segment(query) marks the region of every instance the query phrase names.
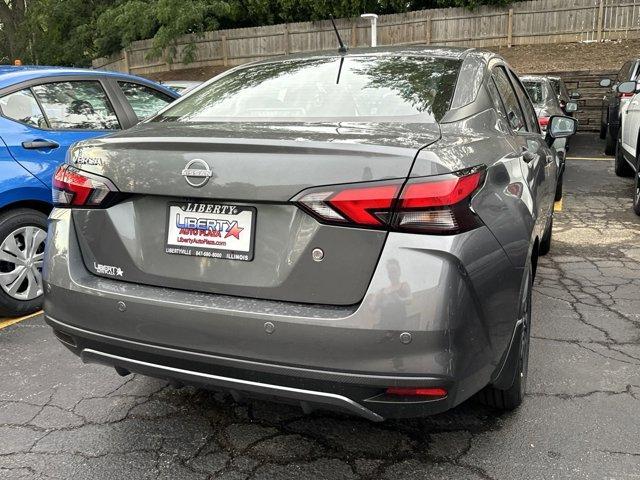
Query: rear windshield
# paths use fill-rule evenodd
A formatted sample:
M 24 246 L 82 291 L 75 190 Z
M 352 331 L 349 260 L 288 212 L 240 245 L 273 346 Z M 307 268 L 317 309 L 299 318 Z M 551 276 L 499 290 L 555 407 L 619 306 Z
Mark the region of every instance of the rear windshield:
M 522 81 L 523 85 L 533 104 L 543 104 L 545 99 L 543 87 L 542 83 L 536 82 L 526 81 Z
M 396 121 L 437 122 L 449 108 L 461 62 L 453 59 L 410 57 L 357 57 L 347 56 L 285 61 L 247 67 L 234 71 L 190 95 L 152 120 L 157 121 L 189 122 L 250 121 L 268 122 L 295 121 Z

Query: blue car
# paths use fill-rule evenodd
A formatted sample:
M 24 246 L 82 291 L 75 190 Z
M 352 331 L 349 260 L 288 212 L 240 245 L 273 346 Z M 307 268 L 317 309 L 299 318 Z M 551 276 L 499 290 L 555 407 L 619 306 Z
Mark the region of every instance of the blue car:
M 152 115 L 179 96 L 175 91 L 145 79 L 120 73 L 67 68 L 0 66 L 0 317 L 28 314 L 40 308 L 43 291 L 41 272 L 47 225 L 47 216 L 51 209 L 51 180 L 56 167 L 63 162 L 69 146 L 75 142 L 131 127 L 143 119 Z

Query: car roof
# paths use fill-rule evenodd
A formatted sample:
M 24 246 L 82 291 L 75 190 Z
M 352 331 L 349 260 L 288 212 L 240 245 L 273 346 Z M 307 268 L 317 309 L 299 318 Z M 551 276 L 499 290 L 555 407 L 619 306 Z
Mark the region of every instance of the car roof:
M 119 72 L 67 67 L 35 66 L 22 66 L 0 65 L 0 89 L 8 87 L 22 82 L 50 77 L 71 76 L 77 75 L 90 76 L 101 76 L 114 77 L 119 79 L 130 80 L 150 84 L 155 86 L 171 96 L 175 97 L 175 92 L 152 81 L 147 79 Z
M 337 47 L 335 50 L 327 50 L 319 52 L 309 52 L 292 54 L 269 59 L 262 60 L 243 65 L 241 66 L 266 64 L 290 60 L 303 59 L 311 59 L 327 57 L 354 56 L 420 56 L 463 60 L 469 56 L 480 57 L 487 61 L 491 58 L 495 57 L 502 58 L 494 52 L 486 50 L 461 47 L 415 45 L 413 46 L 386 46 L 376 47 L 354 48 L 349 49 L 345 54 L 340 54 Z
M 524 75 L 519 77 L 522 82 L 527 82 L 525 81 L 534 82 L 547 82 L 549 81 L 549 77 L 540 75 Z
M 169 81 L 165 81 L 159 82 L 163 85 L 172 86 L 197 86 L 202 84 L 204 82 L 200 81 L 193 81 L 171 80 L 167 80 Z

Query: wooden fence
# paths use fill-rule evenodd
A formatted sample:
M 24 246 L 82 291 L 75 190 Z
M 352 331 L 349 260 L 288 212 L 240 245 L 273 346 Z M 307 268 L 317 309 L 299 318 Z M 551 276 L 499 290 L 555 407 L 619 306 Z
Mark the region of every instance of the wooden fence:
M 640 30 L 640 0 L 534 0 L 512 4 L 509 8 L 484 6 L 472 11 L 461 8 L 435 9 L 379 16 L 377 37 L 379 45 L 401 45 L 426 44 L 456 46 L 487 47 L 533 44 L 601 41 L 625 38 L 638 38 Z M 336 49 L 336 38 L 329 21 L 320 21 L 207 32 L 200 36 L 183 36 L 178 43 L 178 56 L 172 64 L 167 58 L 153 59 L 149 56 L 153 40 L 136 41 L 127 49 L 114 56 L 99 58 L 93 61 L 94 68 L 144 74 L 204 66 L 227 67 L 253 61 L 293 53 Z M 370 28 L 368 20 L 356 19 L 338 19 L 336 23 L 343 38 L 352 47 L 369 46 Z M 194 48 L 194 61 L 186 64 L 180 61 L 185 48 Z

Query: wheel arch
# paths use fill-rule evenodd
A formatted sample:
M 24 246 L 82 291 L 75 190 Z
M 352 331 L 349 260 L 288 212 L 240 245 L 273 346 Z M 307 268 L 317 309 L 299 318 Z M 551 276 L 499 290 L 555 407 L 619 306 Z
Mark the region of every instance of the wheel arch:
M 4 205 L 0 208 L 0 214 L 8 211 L 20 208 L 26 208 L 38 211 L 48 216 L 53 208 L 51 204 L 47 202 L 40 200 L 21 200 L 15 202 Z

